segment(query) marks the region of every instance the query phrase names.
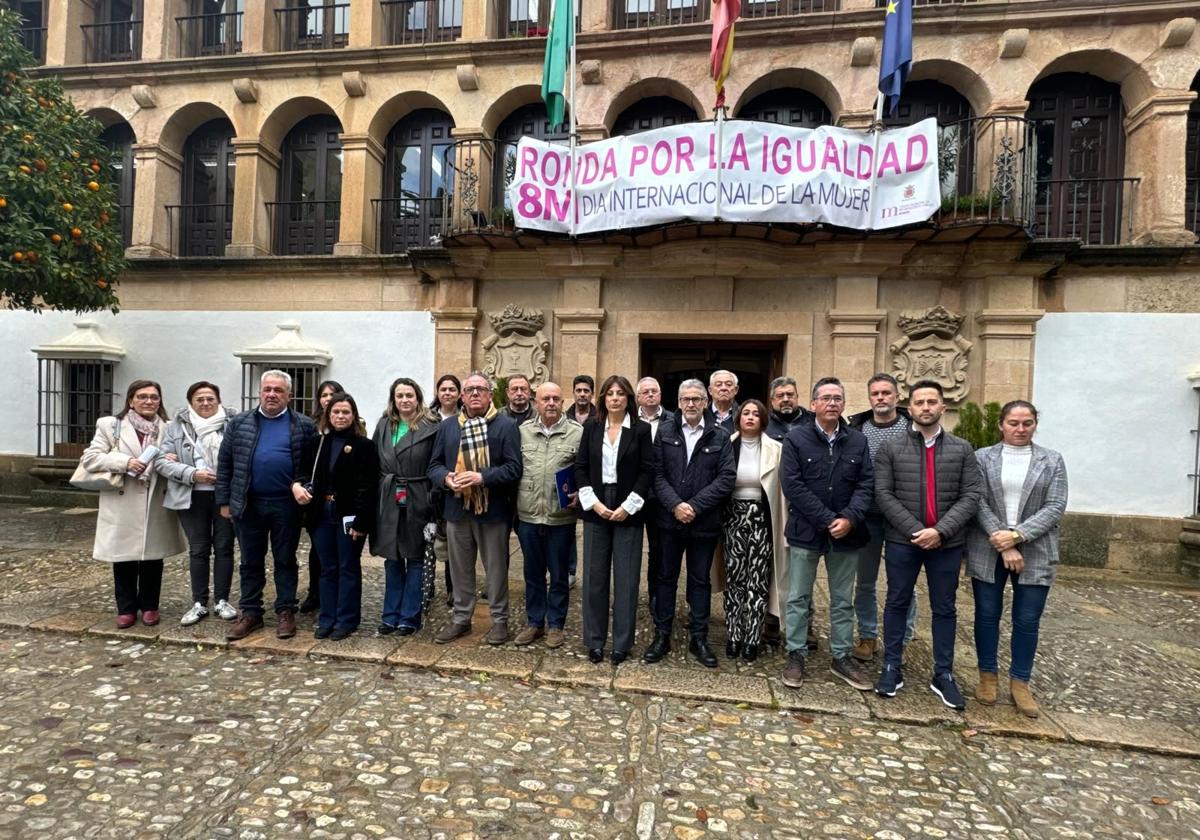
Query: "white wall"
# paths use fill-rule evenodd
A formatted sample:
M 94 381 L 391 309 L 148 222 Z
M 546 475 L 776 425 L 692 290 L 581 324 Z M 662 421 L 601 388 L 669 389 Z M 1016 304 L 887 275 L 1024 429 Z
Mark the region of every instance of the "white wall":
M 1186 377 L 1200 370 L 1200 314 L 1051 313 L 1037 324 L 1033 400 L 1041 415 L 1036 440 L 1064 454 L 1070 480 L 1070 511 L 1178 517 L 1192 513 L 1195 435 L 1200 399 Z
M 87 319 L 98 323 L 105 340 L 124 346 L 127 355 L 116 368 L 114 390 L 122 396 L 129 381 L 144 377 L 162 383 L 167 410 L 172 415 L 186 404 L 186 388 L 201 378 L 219 385 L 225 405 L 240 406 L 241 362 L 232 352 L 263 343 L 276 335 L 276 324 L 289 320 L 300 324 L 304 340 L 333 354 L 324 377 L 338 380 L 354 395 L 370 431 L 386 403 L 388 386 L 397 376 L 408 376 L 421 383 L 428 397 L 434 378 L 434 327 L 427 312 L 278 312 L 124 311 L 115 316 L 108 312 L 85 315 L 0 311 L 0 360 L 7 388 L 0 404 L 0 453 L 36 454 L 37 394 L 37 359 L 31 348 L 57 341 L 71 332 L 75 320 Z

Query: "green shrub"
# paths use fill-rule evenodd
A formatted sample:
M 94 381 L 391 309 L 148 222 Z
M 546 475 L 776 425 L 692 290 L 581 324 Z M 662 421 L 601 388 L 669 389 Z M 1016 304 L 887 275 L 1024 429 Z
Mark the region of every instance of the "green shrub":
M 1000 406 L 999 402 L 989 402 L 981 409 L 978 404 L 969 402 L 962 405 L 959 410 L 958 423 L 952 433 L 966 440 L 976 449 L 984 448 L 1000 442 L 1001 436 L 999 428 Z

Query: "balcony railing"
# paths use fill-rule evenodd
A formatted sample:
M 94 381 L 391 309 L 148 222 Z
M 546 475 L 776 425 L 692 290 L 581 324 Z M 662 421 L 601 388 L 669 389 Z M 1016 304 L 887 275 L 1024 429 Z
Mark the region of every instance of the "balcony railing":
M 988 224 L 1002 224 L 1029 229 L 1034 219 L 1033 184 L 1036 162 L 1034 138 L 1029 122 L 1022 118 L 1001 116 L 966 119 L 938 126 L 938 162 L 941 181 L 942 205 L 934 220 L 941 227 Z
M 178 32 L 180 57 L 193 57 L 236 54 L 242 52 L 243 28 L 243 12 L 230 12 L 187 16 L 176 18 Z
M 105 23 L 80 25 L 83 32 L 86 63 L 101 63 L 140 60 L 142 44 L 142 20 L 134 20 Z
M 825 12 L 835 12 L 841 9 L 841 0 L 744 0 L 741 9 L 741 17 L 746 18 L 763 18 Z
M 496 5 L 498 20 L 497 33 L 500 38 L 544 37 L 548 35 L 551 0 L 497 0 Z M 575 29 L 577 33 L 581 31 L 580 9 L 582 4 L 576 7 Z
M 300 201 L 270 202 L 266 203 L 273 237 L 273 252 L 278 255 L 306 255 L 331 254 L 338 239 L 340 226 L 340 200 L 324 201 Z
M 23 47 L 32 54 L 37 64 L 43 64 L 45 60 L 45 47 L 47 27 L 26 27 L 18 30 L 18 35 Z
M 372 201 L 378 234 L 378 250 L 382 253 L 403 253 L 414 247 L 427 247 L 442 236 L 445 213 L 445 206 L 449 196 L 429 197 L 419 197 L 407 196 L 393 199 L 377 199 Z
M 1007 0 L 913 0 L 913 6 L 930 6 L 955 5 L 978 2 L 1004 2 Z M 886 8 L 889 0 L 876 0 L 876 8 Z
M 1078 240 L 1087 245 L 1107 245 L 1126 244 L 1131 240 L 1140 178 L 1098 178 L 1039 180 L 1036 184 L 1036 226 L 1033 232 L 1036 238 L 1057 238 Z
M 461 37 L 462 26 L 463 0 L 383 0 L 385 42 L 390 45 L 401 45 L 452 41 Z
M 701 23 L 709 19 L 710 9 L 709 0 L 613 0 L 612 23 L 614 29 L 638 29 L 665 26 L 672 26 L 695 23 Z
M 225 247 L 232 240 L 232 204 L 167 205 L 171 236 L 171 252 L 177 256 L 192 257 L 224 256 Z
M 1200 238 L 1200 176 L 1186 179 L 1185 227 Z
M 343 48 L 348 44 L 350 3 L 338 3 L 321 6 L 307 6 L 277 9 L 275 13 L 280 35 L 280 48 L 284 51 L 317 50 Z

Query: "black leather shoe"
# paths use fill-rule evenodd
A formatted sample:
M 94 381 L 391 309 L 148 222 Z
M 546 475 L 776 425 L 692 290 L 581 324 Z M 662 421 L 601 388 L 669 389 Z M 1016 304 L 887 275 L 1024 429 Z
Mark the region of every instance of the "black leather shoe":
M 381 636 L 386 636 L 397 632 L 397 626 L 384 623 L 380 623 L 377 629 L 377 633 Z
M 709 646 L 706 639 L 697 637 L 692 639 L 689 644 L 689 653 L 702 665 L 709 668 L 718 668 L 718 660 L 715 654 Z
M 310 590 L 300 605 L 298 610 L 302 614 L 309 614 L 317 611 L 320 606 L 320 602 L 319 595 L 316 590 Z
M 328 639 L 334 629 L 331 627 L 319 627 L 314 630 L 314 637 L 317 639 Z
M 602 662 L 604 657 L 603 649 L 588 649 L 588 655 L 589 661 L 594 664 L 598 664 Z
M 340 627 L 335 627 L 329 635 L 329 641 L 340 641 L 355 633 L 355 629 Z
M 396 627 L 396 634 L 400 636 L 411 636 L 417 632 L 416 628 L 411 627 L 404 625 Z
M 614 651 L 611 654 L 611 662 L 614 666 L 618 665 L 627 660 L 629 653 L 626 651 Z
M 735 641 L 727 641 L 726 648 L 726 652 L 727 658 L 736 659 L 740 654 L 742 649 L 740 643 Z
M 643 661 L 647 663 L 656 663 L 662 660 L 670 651 L 670 636 L 657 630 L 651 645 L 647 648 L 642 657 Z
M 753 662 L 757 659 L 759 652 L 759 646 L 748 644 L 743 647 L 741 654 L 742 660 L 747 663 Z

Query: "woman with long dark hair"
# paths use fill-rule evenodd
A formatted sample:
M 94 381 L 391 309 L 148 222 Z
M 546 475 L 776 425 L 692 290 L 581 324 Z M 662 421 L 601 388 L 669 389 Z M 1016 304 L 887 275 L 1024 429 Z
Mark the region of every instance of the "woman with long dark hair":
M 584 639 L 590 661 L 600 663 L 608 634 L 611 592 L 612 632 L 612 663 L 618 664 L 627 658 L 634 642 L 642 547 L 642 509 L 650 487 L 653 463 L 650 425 L 638 419 L 633 387 L 625 377 L 613 374 L 602 383 L 597 415 L 585 423 L 575 463 L 578 498 L 584 522 L 584 581 L 583 598 Z
M 297 500 L 308 507 L 307 519 L 321 560 L 321 602 L 315 636 L 319 639 L 341 640 L 355 632 L 361 621 L 361 556 L 366 538 L 374 527 L 379 463 L 374 443 L 358 432 L 360 419 L 355 399 L 347 393 L 334 393 L 326 405 L 319 443 L 300 473 L 308 478 L 308 483 L 296 492 Z
M 435 424 L 450 418 L 456 418 L 462 407 L 461 398 L 462 385 L 458 377 L 449 373 L 440 376 L 436 383 L 430 407 Z M 453 607 L 453 591 L 446 536 L 446 525 L 442 510 L 443 493 L 438 487 L 435 497 L 436 531 L 434 539 L 434 549 L 437 562 L 443 564 L 447 607 Z
M 158 625 L 163 558 L 184 551 L 185 545 L 176 514 L 163 506 L 167 480 L 159 477 L 160 447 L 165 440 L 168 418 L 162 403 L 162 387 L 156 382 L 140 378 L 129 385 L 122 410 L 113 417 L 99 418 L 93 440 L 81 456 L 81 465 L 90 472 L 109 472 L 125 476 L 121 490 L 101 491 L 93 555 L 95 559 L 112 563 L 117 614 L 116 625 L 120 630 L 134 626 L 139 610 L 145 626 Z
M 411 378 L 399 377 L 390 386 L 388 403 L 374 431 L 373 440 L 379 454 L 380 472 L 378 488 L 377 526 L 371 537 L 371 553 L 385 558 L 385 585 L 383 611 L 378 631 L 381 635 L 396 633 L 403 636 L 414 634 L 422 625 L 424 557 L 426 544 L 436 528 L 435 496 L 439 491 L 430 484 L 427 471 L 438 424 L 424 404 L 421 387 Z
M 313 532 L 310 527 L 308 531 L 310 542 L 308 557 L 308 588 L 305 596 L 299 606 L 299 613 L 308 614 L 317 611 L 320 606 L 320 590 L 321 564 Z M 325 430 L 322 425 L 325 421 L 325 410 L 333 394 L 345 392 L 343 387 L 337 380 L 325 380 L 318 385 L 315 402 L 310 417 L 317 426 L 319 432 L 323 433 Z

